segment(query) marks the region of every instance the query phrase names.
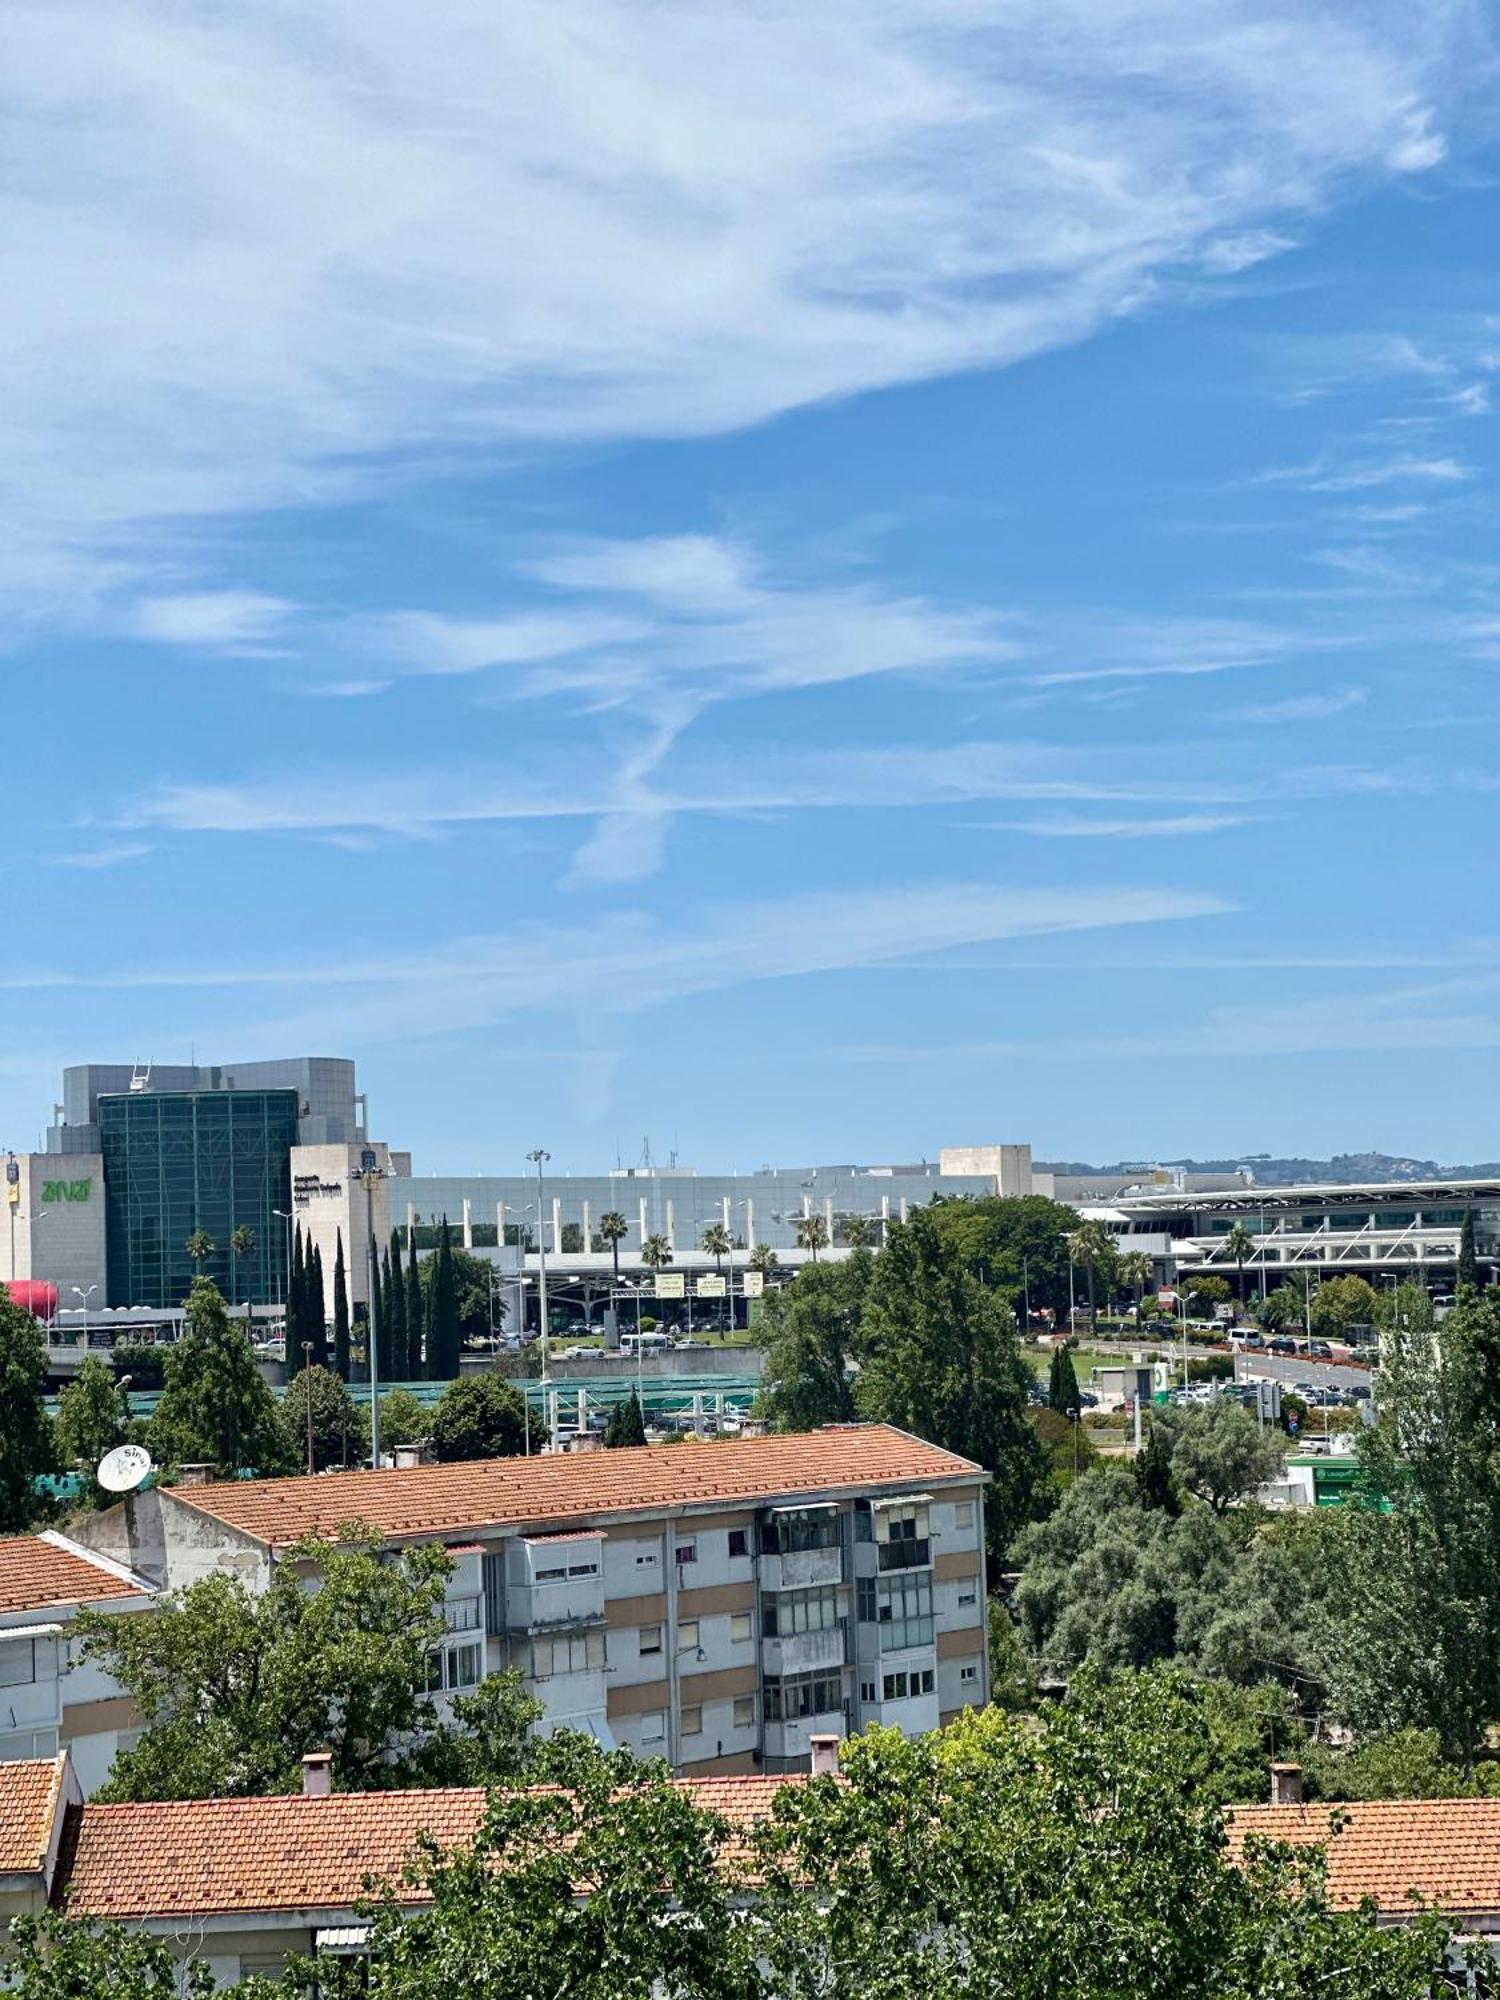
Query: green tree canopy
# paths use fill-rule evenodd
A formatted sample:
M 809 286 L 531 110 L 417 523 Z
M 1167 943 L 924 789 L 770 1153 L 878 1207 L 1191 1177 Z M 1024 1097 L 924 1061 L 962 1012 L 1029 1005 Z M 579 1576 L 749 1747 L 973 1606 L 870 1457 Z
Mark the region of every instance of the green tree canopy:
M 256 1795 L 298 1789 L 306 1752 L 331 1749 L 335 1782 L 342 1789 L 380 1788 L 403 1781 L 403 1765 L 437 1714 L 426 1691 L 428 1655 L 444 1634 L 443 1596 L 452 1559 L 435 1545 L 385 1552 L 378 1537 L 351 1524 L 334 1546 L 312 1539 L 291 1548 L 276 1562 L 268 1588 L 258 1594 L 241 1578 L 218 1572 L 162 1598 L 148 1618 L 121 1618 L 83 1611 L 72 1628 L 90 1658 L 104 1666 L 134 1700 L 146 1724 L 138 1743 L 118 1756 L 105 1797 L 120 1800 Z
M 428 1378 L 434 1381 L 452 1381 L 459 1376 L 461 1348 L 459 1325 L 458 1283 L 449 1223 L 444 1216 L 440 1227 L 437 1247 L 423 1273 L 425 1304 L 425 1347 Z
M 944 1240 L 983 1282 L 1003 1289 L 1018 1307 L 1025 1293 L 1033 1310 L 1046 1307 L 1063 1316 L 1069 1305 L 1069 1236 L 1079 1221 L 1074 1209 L 1043 1196 L 939 1198 L 928 1208 Z
M 95 1507 L 114 1504 L 117 1495 L 106 1495 L 98 1486 L 95 1474 L 99 1461 L 109 1451 L 126 1441 L 129 1433 L 129 1418 L 125 1395 L 117 1385 L 113 1370 L 99 1355 L 89 1354 L 82 1362 L 73 1380 L 64 1386 L 59 1399 L 56 1429 L 58 1442 L 67 1459 L 81 1470 L 84 1478 L 83 1504 Z
M 331 1371 L 316 1364 L 300 1372 L 290 1384 L 277 1409 L 287 1453 L 306 1467 L 309 1409 L 312 1423 L 313 1471 L 359 1466 L 369 1447 L 369 1424 L 366 1412 L 355 1404 L 342 1380 Z
M 153 1455 L 161 1465 L 206 1462 L 231 1475 L 247 1470 L 270 1476 L 295 1468 L 296 1456 L 288 1451 L 271 1392 L 260 1373 L 248 1337 L 229 1320 L 223 1297 L 209 1279 L 194 1279 L 187 1303 L 182 1335 L 169 1351 L 164 1367 L 165 1389 L 151 1419 L 148 1440 Z
M 606 1448 L 618 1448 L 642 1446 L 647 1442 L 643 1410 L 636 1392 L 633 1387 L 628 1397 L 614 1406 L 610 1413 L 604 1434 L 603 1442 Z
M 333 1305 L 333 1365 L 335 1373 L 346 1383 L 351 1377 L 351 1329 L 347 1277 L 341 1229 L 336 1235 Z
M 206 1961 L 196 1956 L 180 1957 L 176 1943 L 150 1937 L 134 1926 L 71 1920 L 59 1909 L 36 1916 L 20 1916 L 12 1921 L 5 1960 L 6 2000 L 209 2000 L 216 1983 Z
M 1067 1343 L 1062 1343 L 1053 1348 L 1049 1366 L 1047 1406 L 1065 1417 L 1077 1419 L 1081 1413 L 1082 1403 L 1071 1348 Z
M 409 1388 L 397 1388 L 382 1395 L 380 1399 L 380 1425 L 383 1450 L 427 1440 L 432 1430 L 433 1410 L 422 1403 Z
M 51 1509 L 37 1481 L 60 1470 L 54 1427 L 45 1410 L 44 1397 L 48 1352 L 44 1333 L 32 1314 L 14 1303 L 4 1287 L 0 1286 L 0 1435 L 0 1532 L 17 1533 L 26 1530 Z
M 1367 1280 L 1352 1274 L 1324 1280 L 1312 1295 L 1311 1306 L 1313 1333 L 1322 1338 L 1342 1338 L 1355 1325 L 1371 1326 L 1375 1324 L 1378 1306 L 1378 1295 Z
M 1221 1397 L 1201 1408 L 1166 1408 L 1153 1413 L 1152 1436 L 1159 1435 L 1170 1456 L 1172 1471 L 1178 1483 L 1220 1513 L 1279 1476 L 1283 1467 L 1283 1440 L 1279 1432 L 1263 1426 L 1235 1401 Z
M 848 1364 L 861 1352 L 863 1307 L 874 1263 L 869 1252 L 858 1252 L 838 1264 L 807 1264 L 790 1283 L 766 1295 L 756 1322 L 756 1339 L 767 1355 L 761 1393 L 767 1419 L 776 1429 L 802 1431 L 852 1419 L 856 1413 Z
M 1004 1550 L 1017 1529 L 1045 1503 L 1046 1469 L 1038 1439 L 1024 1418 L 1030 1381 L 1008 1309 L 951 1250 L 932 1208 L 923 1208 L 889 1230 L 866 1293 L 861 1332 L 862 1369 L 855 1388 L 856 1405 L 867 1418 L 888 1422 L 980 1463 L 993 1475 L 986 1496 L 987 1537 L 992 1552 Z
M 528 1412 L 524 1397 L 515 1386 L 492 1372 L 459 1377 L 448 1385 L 431 1414 L 430 1435 L 434 1455 L 441 1463 L 518 1455 L 527 1449 Z M 531 1449 L 541 1449 L 541 1432 L 531 1439 Z

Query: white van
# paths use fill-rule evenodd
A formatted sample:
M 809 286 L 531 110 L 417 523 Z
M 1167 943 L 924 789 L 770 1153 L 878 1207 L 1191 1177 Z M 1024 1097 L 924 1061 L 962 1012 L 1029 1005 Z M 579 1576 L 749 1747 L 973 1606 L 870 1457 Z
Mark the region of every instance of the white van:
M 670 1350 L 673 1345 L 672 1338 L 666 1334 L 654 1331 L 637 1334 L 623 1334 L 620 1341 L 621 1351 L 630 1354 L 657 1353 Z

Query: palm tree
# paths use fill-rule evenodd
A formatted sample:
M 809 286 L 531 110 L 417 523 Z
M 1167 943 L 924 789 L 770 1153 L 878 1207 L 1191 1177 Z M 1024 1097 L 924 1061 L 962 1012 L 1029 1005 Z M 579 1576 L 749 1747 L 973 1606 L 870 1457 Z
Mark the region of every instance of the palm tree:
M 862 1215 L 854 1214 L 843 1219 L 842 1228 L 845 1244 L 854 1249 L 868 1247 L 872 1239 L 872 1229 L 869 1219 Z
M 653 1271 L 658 1271 L 671 1263 L 673 1258 L 673 1252 L 665 1236 L 654 1232 L 644 1240 L 641 1247 L 641 1262 Z
M 613 1261 L 613 1274 L 614 1286 L 618 1291 L 620 1279 L 619 1258 L 619 1246 L 627 1235 L 629 1226 L 624 1215 L 617 1211 L 608 1211 L 600 1217 L 597 1234 L 610 1245 Z
M 701 1239 L 701 1248 L 714 1257 L 717 1271 L 722 1275 L 722 1258 L 732 1250 L 732 1240 L 728 1230 L 722 1222 L 715 1222 L 706 1228 Z
M 749 1253 L 748 1268 L 764 1276 L 768 1275 L 778 1267 L 779 1261 L 776 1251 L 768 1245 L 762 1243 L 755 1246 Z
M 1254 1236 L 1242 1223 L 1236 1222 L 1224 1237 L 1222 1247 L 1223 1254 L 1234 1261 L 1237 1270 L 1239 1299 L 1242 1304 L 1244 1300 L 1244 1267 L 1246 1258 L 1253 1254 L 1256 1246 Z
M 190 1235 L 185 1244 L 186 1253 L 198 1268 L 200 1276 L 205 1265 L 214 1256 L 216 1247 L 214 1241 L 207 1231 L 200 1227 L 195 1229 Z
M 810 1251 L 812 1260 L 816 1265 L 819 1249 L 827 1247 L 829 1238 L 826 1221 L 820 1214 L 809 1214 L 800 1219 L 797 1226 L 796 1238 L 798 1247 Z
M 1137 1307 L 1141 1303 L 1152 1273 L 1151 1261 L 1142 1251 L 1136 1251 L 1126 1254 L 1120 1261 L 1120 1277 L 1134 1294 Z
M 1115 1247 L 1115 1239 L 1104 1223 L 1096 1218 L 1085 1218 L 1068 1239 L 1070 1250 L 1075 1262 L 1082 1264 L 1086 1270 L 1091 1325 L 1095 1319 L 1095 1265 L 1103 1261 Z
M 247 1225 L 239 1224 L 233 1230 L 230 1237 L 230 1246 L 232 1263 L 231 1294 L 237 1293 L 239 1261 L 252 1254 L 255 1247 L 254 1231 Z

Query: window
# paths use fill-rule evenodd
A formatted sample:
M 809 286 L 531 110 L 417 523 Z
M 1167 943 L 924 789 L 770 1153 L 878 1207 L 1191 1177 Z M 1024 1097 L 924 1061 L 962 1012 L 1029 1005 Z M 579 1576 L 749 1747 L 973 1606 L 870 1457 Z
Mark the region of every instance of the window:
M 930 1576 L 914 1574 L 879 1580 L 877 1586 L 876 1621 L 881 1629 L 881 1651 L 891 1651 L 931 1643 L 933 1636 L 933 1590 Z
M 974 1503 L 970 1501 L 960 1501 L 955 1504 L 954 1515 L 955 1527 L 959 1529 L 972 1529 L 974 1522 Z
M 657 1710 L 644 1713 L 641 1718 L 641 1739 L 643 1743 L 655 1743 L 663 1741 L 665 1736 L 665 1712 Z
M 660 1654 L 662 1650 L 662 1629 L 660 1625 L 652 1625 L 639 1628 L 639 1653 L 643 1656 Z
M 871 1704 L 875 1703 L 877 1699 L 877 1683 L 872 1680 L 860 1682 L 860 1698 L 862 1703 Z
M 477 1686 L 483 1677 L 483 1647 L 474 1641 L 437 1649 L 428 1655 L 427 1692 L 432 1693 L 465 1689 Z
M 658 1567 L 659 1552 L 658 1548 L 653 1547 L 645 1551 L 638 1552 L 635 1557 L 635 1565 L 638 1569 L 643 1568 L 654 1568 Z
M 702 1735 L 702 1705 L 691 1705 L 681 1708 L 681 1733 L 684 1737 Z
M 453 1631 L 477 1630 L 481 1624 L 480 1601 L 477 1597 L 449 1601 L 446 1607 L 448 1628 Z
M 698 1650 L 699 1646 L 699 1623 L 696 1619 L 680 1620 L 677 1630 L 677 1650 L 681 1652 Z
M 833 1629 L 837 1624 L 837 1596 L 833 1585 L 772 1593 L 765 1598 L 762 1611 L 763 1631 L 766 1636 L 784 1638 L 806 1633 Z
M 36 1680 L 35 1642 L 30 1639 L 0 1642 L 0 1686 L 14 1686 L 32 1683 Z
M 957 1594 L 957 1603 L 959 1607 L 972 1606 L 977 1602 L 977 1594 L 975 1586 L 966 1588 L 961 1588 Z
M 857 1581 L 857 1617 L 860 1622 L 874 1623 L 876 1618 L 876 1587 L 874 1578 L 862 1578 Z
M 978 1663 L 971 1662 L 961 1665 L 959 1673 L 960 1683 L 973 1683 L 977 1681 L 978 1675 Z
M 730 1558 L 745 1557 L 749 1554 L 748 1530 L 743 1529 L 728 1530 L 728 1554 Z
M 562 1634 L 531 1640 L 531 1678 L 544 1679 L 557 1675 L 600 1669 L 606 1664 L 605 1636 L 601 1631 Z
M 732 1643 L 744 1643 L 750 1641 L 753 1636 L 752 1619 L 750 1613 L 734 1613 L 730 1619 L 730 1638 Z
M 840 1547 L 840 1515 L 834 1507 L 810 1509 L 784 1509 L 774 1511 L 761 1526 L 761 1547 L 763 1553 L 791 1553 Z
M 879 1547 L 878 1567 L 883 1572 L 925 1566 L 930 1560 L 930 1543 L 928 1535 L 928 1507 L 924 1504 L 910 1503 L 905 1505 L 880 1509 L 876 1516 L 875 1537 Z
M 883 1700 L 887 1701 L 908 1699 L 933 1692 L 935 1683 L 934 1671 L 930 1668 L 886 1674 L 883 1678 Z
M 535 1568 L 532 1580 L 539 1585 L 565 1581 L 568 1573 L 566 1563 Z
M 841 1674 L 827 1670 L 764 1682 L 762 1693 L 764 1718 L 769 1723 L 799 1720 L 814 1716 L 841 1713 L 843 1705 Z
M 755 1704 L 753 1696 L 735 1698 L 733 1706 L 733 1726 L 737 1729 L 753 1727 L 755 1722 Z
M 674 1556 L 679 1568 L 685 1565 L 696 1563 L 697 1555 L 697 1546 L 695 1537 L 675 1543 Z

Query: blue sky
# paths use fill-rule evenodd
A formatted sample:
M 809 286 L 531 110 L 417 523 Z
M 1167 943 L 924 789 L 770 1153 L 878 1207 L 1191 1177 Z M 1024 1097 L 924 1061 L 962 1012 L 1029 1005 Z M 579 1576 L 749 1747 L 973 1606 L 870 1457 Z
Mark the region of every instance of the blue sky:
M 942 1144 L 1027 1137 L 1048 1158 L 1389 1147 L 1454 1160 L 1496 1156 L 1500 930 L 1494 911 L 1500 601 L 1493 410 L 1500 406 L 1493 14 L 1452 0 L 1051 0 L 666 6 L 639 0 L 329 0 L 226 12 L 201 0 L 17 0 L 0 102 L 15 127 L 0 232 L 9 247 L 0 445 L 7 747 L 0 1142 L 34 1144 L 65 1061 L 353 1054 L 380 1130 L 432 1170 L 504 1169 L 540 1140 L 567 1170 L 677 1152 L 690 1165 L 923 1157 Z

